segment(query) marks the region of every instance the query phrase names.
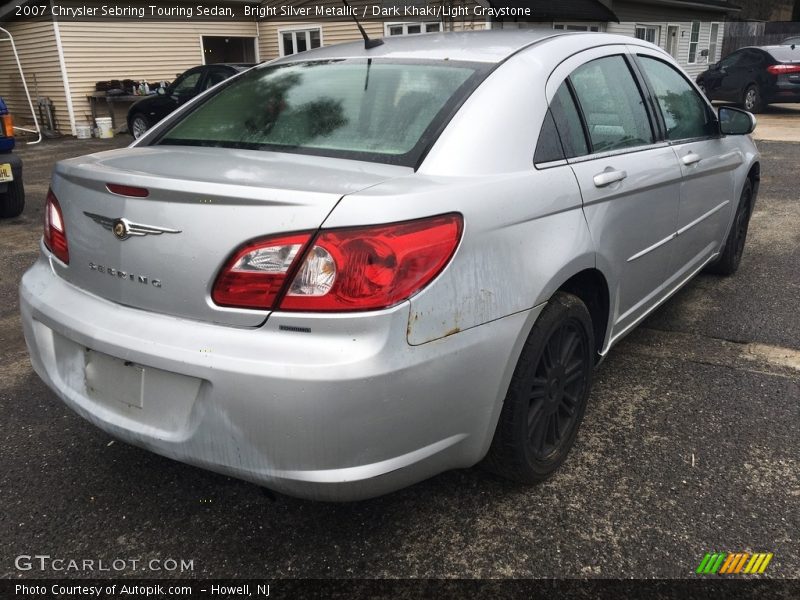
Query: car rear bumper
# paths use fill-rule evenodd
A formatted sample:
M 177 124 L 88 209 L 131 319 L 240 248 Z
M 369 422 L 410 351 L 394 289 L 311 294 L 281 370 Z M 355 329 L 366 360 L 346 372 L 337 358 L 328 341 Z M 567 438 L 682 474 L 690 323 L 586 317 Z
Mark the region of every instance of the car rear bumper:
M 125 307 L 84 292 L 55 275 L 45 255 L 23 276 L 20 291 L 24 332 L 35 371 L 74 411 L 115 437 L 177 460 L 258 483 L 291 495 L 326 500 L 352 500 L 381 495 L 448 469 L 471 466 L 482 458 L 489 446 L 505 391 L 522 344 L 540 308 L 529 310 L 420 346 L 409 346 L 406 340 L 409 312 L 408 303 L 380 312 L 334 316 L 273 314 L 264 326 L 251 330 L 185 320 Z
M 777 89 L 769 96 L 769 103 L 796 103 L 800 102 L 800 90 L 796 89 Z

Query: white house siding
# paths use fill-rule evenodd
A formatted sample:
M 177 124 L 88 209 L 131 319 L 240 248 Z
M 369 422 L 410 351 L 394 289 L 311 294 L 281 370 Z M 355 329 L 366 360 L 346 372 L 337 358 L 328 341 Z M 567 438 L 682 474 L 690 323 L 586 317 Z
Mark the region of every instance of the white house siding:
M 307 29 L 320 28 L 322 32 L 321 42 L 324 46 L 363 39 L 352 19 L 343 21 L 321 19 L 317 21 L 309 19 L 301 21 L 266 20 L 259 22 L 259 49 L 261 60 L 271 60 L 280 56 L 279 47 L 279 38 L 280 32 L 296 29 Z M 379 21 L 364 21 L 362 25 L 370 38 L 378 38 L 383 37 L 383 23 Z
M 175 79 L 178 73 L 203 63 L 201 36 L 257 37 L 257 27 L 255 22 L 236 21 L 224 22 L 180 21 L 127 21 L 101 22 L 60 22 L 60 32 L 76 121 L 90 122 L 90 106 L 85 96 L 95 90 L 95 82 L 113 79 L 125 79 L 155 81 Z M 115 106 L 116 125 L 124 124 L 129 105 L 121 103 Z M 105 117 L 106 109 L 104 105 L 98 112 Z
M 724 35 L 725 13 L 710 11 L 691 11 L 650 5 L 614 2 L 613 9 L 619 18 L 621 23 L 608 23 L 605 30 L 610 33 L 620 34 L 635 37 L 636 27 L 643 25 L 659 27 L 659 46 L 666 49 L 667 41 L 667 26 L 678 26 L 678 50 L 676 60 L 692 78 L 708 68 L 708 61 L 706 57 L 701 56 L 701 52 L 710 48 L 711 23 L 718 23 L 717 44 L 717 61 L 721 58 L 720 54 Z M 692 20 L 701 22 L 695 63 L 688 62 Z
M 55 35 L 52 21 L 25 21 L 1 24 L 13 35 L 25 78 L 36 110 L 36 96 L 49 97 L 56 106 L 55 116 L 59 127 L 69 129 L 69 120 L 66 105 L 66 94 L 58 57 L 55 47 Z M 32 126 L 33 118 L 25 95 L 21 77 L 9 42 L 0 42 L 0 94 L 5 100 L 14 116 L 16 124 L 22 126 Z
M 259 29 L 260 33 L 259 44 L 261 60 L 270 60 L 280 56 L 279 43 L 279 32 L 295 29 L 311 29 L 317 27 L 322 30 L 322 46 L 362 40 L 361 35 L 352 18 L 315 20 L 310 17 L 300 21 L 289 21 L 269 18 L 259 21 Z M 481 30 L 487 28 L 485 19 L 468 19 L 460 17 L 453 20 L 445 20 L 443 31 Z M 384 21 L 365 19 L 360 22 L 370 38 L 385 38 Z M 295 2 L 294 6 L 341 6 L 340 0 L 309 0 L 305 2 Z M 286 3 L 282 0 L 270 0 L 261 4 L 265 6 L 281 6 Z M 387 22 L 397 23 L 413 21 L 399 18 L 397 19 L 387 19 Z M 471 0 L 467 0 L 461 4 L 468 7 L 477 3 Z M 362 5 L 356 0 L 350 3 L 355 9 Z M 435 0 L 429 3 L 435 5 Z

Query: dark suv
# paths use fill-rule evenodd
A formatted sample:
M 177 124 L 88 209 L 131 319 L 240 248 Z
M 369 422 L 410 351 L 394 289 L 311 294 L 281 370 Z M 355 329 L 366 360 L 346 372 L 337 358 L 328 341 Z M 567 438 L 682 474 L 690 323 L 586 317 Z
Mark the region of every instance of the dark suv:
M 25 198 L 22 175 L 22 160 L 13 151 L 15 144 L 13 121 L 4 102 L 0 97 L 0 218 L 16 217 L 23 212 Z
M 698 76 L 697 83 L 710 100 L 718 100 L 738 103 L 750 112 L 761 112 L 769 103 L 800 103 L 800 47 L 791 45 L 775 45 L 777 46 L 748 47 L 737 50 Z

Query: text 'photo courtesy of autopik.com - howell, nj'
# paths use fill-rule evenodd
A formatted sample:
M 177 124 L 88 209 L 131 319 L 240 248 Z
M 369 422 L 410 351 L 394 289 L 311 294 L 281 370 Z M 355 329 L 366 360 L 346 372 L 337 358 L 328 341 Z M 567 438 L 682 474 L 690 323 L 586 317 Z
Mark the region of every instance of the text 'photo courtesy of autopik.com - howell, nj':
M 677 600 L 800 598 L 800 319 L 797 300 L 800 279 L 800 0 L 246 0 L 131 2 L 33 0 L 0 5 L 0 535 L 0 597 L 25 599 L 242 598 L 668 598 Z

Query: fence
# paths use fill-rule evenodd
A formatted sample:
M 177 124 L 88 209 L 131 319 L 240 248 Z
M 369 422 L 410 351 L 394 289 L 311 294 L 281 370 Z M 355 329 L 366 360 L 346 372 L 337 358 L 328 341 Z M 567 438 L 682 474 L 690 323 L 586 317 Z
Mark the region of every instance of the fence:
M 800 23 L 796 22 L 773 23 L 755 22 L 726 22 L 725 27 L 725 34 L 723 40 L 721 57 L 725 57 L 737 49 L 748 46 L 761 46 L 778 44 L 788 37 L 800 34 Z

